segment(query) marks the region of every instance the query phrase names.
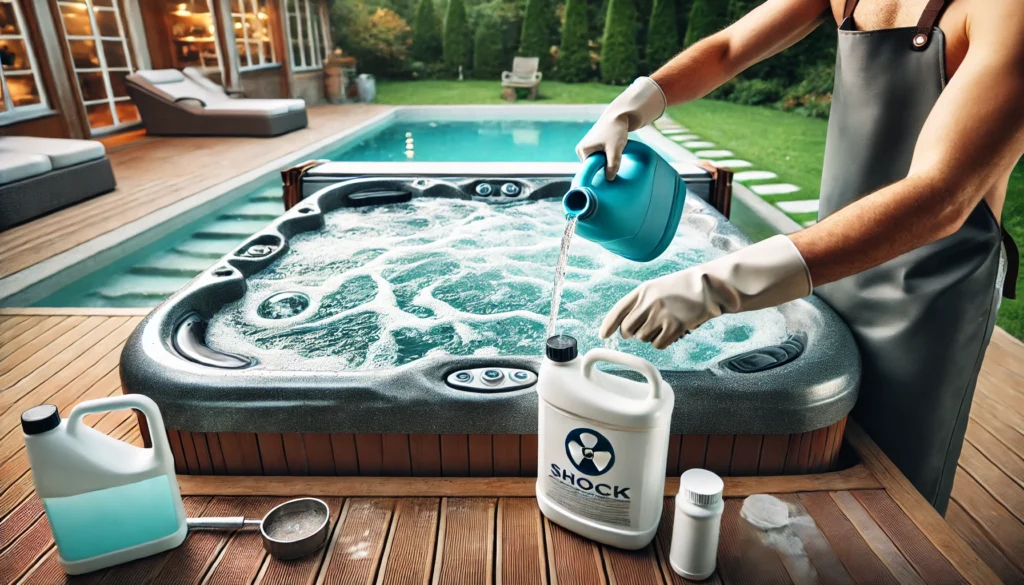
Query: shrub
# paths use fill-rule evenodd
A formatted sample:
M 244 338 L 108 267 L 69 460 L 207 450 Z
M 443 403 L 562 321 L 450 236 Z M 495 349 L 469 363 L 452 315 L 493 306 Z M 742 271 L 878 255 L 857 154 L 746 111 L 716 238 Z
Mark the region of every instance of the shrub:
M 654 6 L 651 15 L 648 31 L 646 53 L 646 63 L 649 70 L 654 71 L 673 57 L 679 51 L 679 46 L 675 23 L 675 0 L 655 0 Z
M 336 2 L 332 8 L 331 13 L 338 44 L 346 53 L 356 58 L 360 70 L 384 77 L 394 77 L 406 74 L 406 58 L 411 41 L 410 28 L 404 19 L 392 10 L 385 8 L 375 8 L 371 14 L 368 7 L 361 2 L 346 3 Z
M 782 109 L 799 113 L 813 117 L 827 118 L 830 108 L 834 77 L 834 66 L 826 63 L 820 63 L 801 70 L 802 81 L 785 92 L 781 102 Z
M 442 47 L 440 26 L 434 10 L 433 0 L 420 0 L 417 8 L 411 54 L 414 60 L 429 64 L 438 61 L 442 55 Z
M 514 57 L 517 53 L 522 30 L 523 16 L 523 9 L 518 3 L 502 0 L 492 0 L 474 7 L 469 12 L 470 29 L 479 32 L 482 28 L 488 31 L 497 39 L 500 46 L 500 54 L 496 57 L 487 57 L 483 60 L 493 62 L 487 66 L 491 72 L 497 71 L 497 74 L 490 74 L 485 71 L 475 71 L 477 60 L 474 54 L 474 68 L 473 75 L 478 78 L 494 80 L 502 71 L 510 69 Z
M 500 35 L 496 28 L 496 19 L 484 18 L 477 27 L 474 37 L 473 60 L 473 66 L 472 70 L 473 76 L 482 79 L 494 80 L 500 78 L 501 72 L 505 70 L 506 66 L 503 62 L 503 49 Z
M 782 96 L 784 89 L 781 83 L 775 80 L 749 79 L 737 79 L 728 100 L 745 105 L 761 105 L 772 104 L 778 101 Z
M 634 0 L 610 0 L 609 4 L 601 50 L 601 78 L 605 83 L 616 84 L 630 83 L 636 76 L 639 62 L 636 40 L 636 20 Z
M 724 0 L 693 0 L 693 2 L 688 21 L 688 26 L 684 41 L 685 46 L 689 46 L 717 32 L 726 26 L 728 3 Z
M 470 52 L 472 40 L 467 21 L 467 17 L 463 0 L 449 0 L 444 27 L 443 50 L 443 59 L 447 69 L 453 74 L 457 73 L 460 67 L 467 69 L 471 66 Z
M 734 23 L 752 10 L 760 4 L 762 0 L 728 0 L 725 23 L 726 25 Z
M 579 82 L 588 80 L 592 73 L 588 42 L 587 13 L 587 0 L 567 0 L 558 57 L 557 70 L 559 79 L 569 82 Z
M 527 0 L 525 14 L 523 21 L 519 51 L 520 55 L 528 57 L 540 57 L 540 69 L 545 70 L 550 69 L 551 61 L 551 42 L 549 32 L 549 26 L 554 17 L 550 0 Z

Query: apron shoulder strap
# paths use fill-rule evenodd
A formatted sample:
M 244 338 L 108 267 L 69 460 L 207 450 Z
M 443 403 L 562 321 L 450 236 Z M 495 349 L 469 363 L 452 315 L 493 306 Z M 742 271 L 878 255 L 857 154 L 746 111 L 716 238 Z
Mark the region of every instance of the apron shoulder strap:
M 843 20 L 850 18 L 855 10 L 859 0 L 846 0 L 843 13 Z
M 947 0 L 929 0 L 919 20 L 912 40 L 913 48 L 919 51 L 926 48 L 930 40 L 935 26 L 938 21 L 942 11 L 947 4 Z
M 1003 297 L 1011 300 L 1016 299 L 1016 287 L 1019 269 L 1019 252 L 1016 244 L 1009 232 L 1003 226 L 1002 231 L 1002 241 L 1007 261 L 1006 272 L 1003 284 L 1003 289 L 1002 293 Z

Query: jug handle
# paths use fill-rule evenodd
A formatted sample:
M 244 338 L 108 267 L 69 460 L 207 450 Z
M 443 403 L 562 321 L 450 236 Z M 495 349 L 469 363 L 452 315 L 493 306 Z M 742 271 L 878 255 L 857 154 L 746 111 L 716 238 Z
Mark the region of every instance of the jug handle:
M 606 166 L 606 156 L 604 152 L 599 151 L 592 154 L 586 158 L 581 169 L 578 174 L 579 177 L 589 179 L 593 176 L 597 175 L 598 172 Z
M 656 400 L 661 399 L 661 375 L 657 368 L 649 362 L 641 358 L 628 354 L 603 348 L 596 348 L 589 351 L 584 355 L 582 363 L 582 375 L 589 379 L 597 362 L 606 362 L 624 366 L 641 373 L 646 379 L 651 389 L 651 397 Z
M 145 415 L 150 436 L 150 441 L 153 446 L 162 448 L 167 441 L 166 434 L 159 408 L 153 400 L 146 396 L 138 394 L 127 394 L 122 396 L 110 397 L 82 402 L 73 408 L 68 418 L 67 426 L 69 433 L 75 433 L 82 424 L 83 417 L 89 414 L 94 414 L 126 409 L 135 409 L 140 411 Z

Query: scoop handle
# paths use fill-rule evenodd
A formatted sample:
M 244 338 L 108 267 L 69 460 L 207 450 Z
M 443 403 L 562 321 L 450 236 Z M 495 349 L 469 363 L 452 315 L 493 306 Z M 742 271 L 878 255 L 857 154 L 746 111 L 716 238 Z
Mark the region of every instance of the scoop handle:
M 234 517 L 217 517 L 195 518 L 188 518 L 186 522 L 189 529 L 223 529 L 230 530 L 243 528 L 248 525 L 257 525 L 261 524 L 261 520 L 248 520 L 241 516 Z
M 583 376 L 589 379 L 597 362 L 606 362 L 627 367 L 640 373 L 645 377 L 651 389 L 651 398 L 657 400 L 661 399 L 661 386 L 662 378 L 657 368 L 647 360 L 628 354 L 603 348 L 596 348 L 589 351 L 583 356 L 582 369 Z

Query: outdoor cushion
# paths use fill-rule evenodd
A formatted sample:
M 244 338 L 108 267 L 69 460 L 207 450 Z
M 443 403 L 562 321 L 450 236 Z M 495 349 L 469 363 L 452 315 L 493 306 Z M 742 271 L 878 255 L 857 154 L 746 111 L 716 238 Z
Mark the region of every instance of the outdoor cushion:
M 12 152 L 5 152 L 0 158 L 0 185 L 6 184 L 47 173 L 52 170 L 50 159 L 43 155 Z
M 290 109 L 284 104 L 266 103 L 274 100 L 229 100 L 224 102 L 219 102 L 207 103 L 205 110 L 209 112 L 225 113 L 230 112 L 243 112 L 249 114 L 253 114 L 278 115 L 287 113 Z
M 160 70 L 137 70 L 134 75 L 138 75 L 152 84 L 157 85 L 180 82 L 185 80 L 184 75 L 179 71 L 175 69 L 164 69 Z
M 6 152 L 30 153 L 44 155 L 49 158 L 53 169 L 59 169 L 102 158 L 105 154 L 105 149 L 102 143 L 96 141 L 16 136 L 0 137 L 0 151 Z
M 182 71 L 184 76 L 203 88 L 208 92 L 232 101 L 230 103 L 237 103 L 242 100 L 248 103 L 264 102 L 287 106 L 288 111 L 296 111 L 305 109 L 306 105 L 303 99 L 248 98 L 242 97 L 234 98 L 229 95 L 222 86 L 216 84 L 196 68 L 187 67 Z M 204 100 L 209 104 L 212 100 Z

